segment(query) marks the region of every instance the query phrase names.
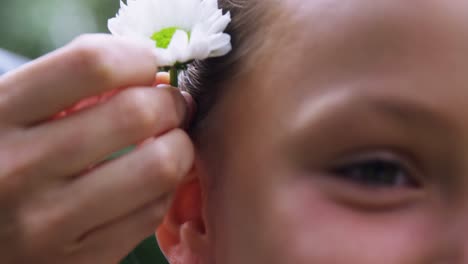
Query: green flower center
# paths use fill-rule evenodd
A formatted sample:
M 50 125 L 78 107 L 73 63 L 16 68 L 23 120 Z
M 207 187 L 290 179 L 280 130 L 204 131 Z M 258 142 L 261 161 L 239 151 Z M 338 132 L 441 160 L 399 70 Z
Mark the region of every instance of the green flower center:
M 158 32 L 154 33 L 150 38 L 156 42 L 156 47 L 160 48 L 167 49 L 174 35 L 177 30 L 182 30 L 187 33 L 189 38 L 190 38 L 190 32 L 189 32 L 177 27 L 170 27 L 162 29 Z

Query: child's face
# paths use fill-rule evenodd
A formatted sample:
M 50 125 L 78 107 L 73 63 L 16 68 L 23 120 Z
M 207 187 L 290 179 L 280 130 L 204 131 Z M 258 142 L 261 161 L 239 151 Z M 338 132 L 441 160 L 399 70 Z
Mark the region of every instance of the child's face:
M 207 191 L 207 229 L 211 237 L 215 263 L 242 264 L 380 263 L 468 263 L 468 5 L 466 1 L 316 1 L 290 0 L 282 1 L 281 11 L 272 31 L 256 37 L 265 38 L 263 50 L 251 58 L 254 66 L 226 86 L 227 91 L 212 111 L 210 123 L 200 140 L 200 163 L 205 171 L 205 178 L 216 182 Z

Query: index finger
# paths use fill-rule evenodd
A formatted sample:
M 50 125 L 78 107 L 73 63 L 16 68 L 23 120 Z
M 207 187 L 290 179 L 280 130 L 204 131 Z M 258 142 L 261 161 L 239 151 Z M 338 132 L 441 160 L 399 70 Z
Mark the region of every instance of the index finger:
M 16 71 L 9 74 L 0 79 L 0 119 L 22 125 L 27 125 L 44 120 L 84 98 L 99 94 L 113 89 L 136 86 L 149 86 L 153 84 L 158 66 L 155 58 L 150 47 L 143 44 L 107 35 L 101 34 L 99 35 L 88 35 L 80 37 L 67 46 L 33 62 Z

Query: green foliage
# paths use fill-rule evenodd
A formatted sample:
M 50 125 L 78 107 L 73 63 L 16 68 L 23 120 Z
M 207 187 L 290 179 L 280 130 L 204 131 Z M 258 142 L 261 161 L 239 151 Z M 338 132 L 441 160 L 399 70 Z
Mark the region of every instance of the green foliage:
M 87 33 L 108 32 L 107 27 L 107 20 L 117 12 L 119 5 L 119 0 L 6 0 L 2 0 L 0 10 L 0 48 L 6 49 L 30 58 L 35 58 L 62 46 L 80 34 Z
M 160 251 L 154 249 L 158 247 L 155 237 L 151 236 L 143 242 L 123 260 L 120 264 L 145 264 L 149 263 L 156 264 L 160 264 L 167 263 L 164 257 Z

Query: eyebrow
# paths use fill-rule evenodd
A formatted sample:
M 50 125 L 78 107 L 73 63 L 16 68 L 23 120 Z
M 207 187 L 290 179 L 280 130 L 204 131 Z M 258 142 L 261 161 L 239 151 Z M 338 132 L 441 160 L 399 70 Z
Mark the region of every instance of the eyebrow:
M 369 107 L 378 113 L 396 121 L 397 122 L 407 126 L 425 130 L 452 131 L 454 126 L 448 119 L 441 114 L 428 108 L 420 104 L 407 102 L 400 100 L 400 101 L 384 98 L 373 98 L 366 101 Z
M 370 92 L 352 92 L 348 91 L 324 95 L 316 99 L 313 103 L 304 104 L 305 108 L 300 110 L 296 120 L 290 128 L 293 134 L 298 132 L 298 135 L 307 134 L 316 130 L 316 125 L 320 123 L 334 130 L 337 126 L 344 127 L 349 127 L 349 125 L 356 122 L 356 118 L 364 117 L 391 123 L 404 133 L 421 134 L 420 140 L 442 137 L 446 139 L 454 140 L 459 128 L 454 121 L 449 119 L 445 114 L 424 103 L 400 96 L 377 94 Z

